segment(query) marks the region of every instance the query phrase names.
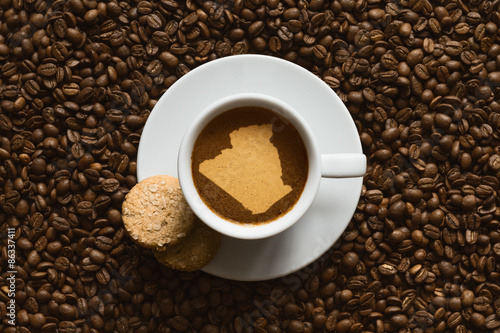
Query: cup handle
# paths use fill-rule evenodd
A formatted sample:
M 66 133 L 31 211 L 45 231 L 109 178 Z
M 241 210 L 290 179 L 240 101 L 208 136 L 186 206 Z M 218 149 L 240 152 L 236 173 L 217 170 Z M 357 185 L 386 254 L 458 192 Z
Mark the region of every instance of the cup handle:
M 322 177 L 329 178 L 337 178 L 360 177 L 364 176 L 367 167 L 367 163 L 366 156 L 361 153 L 341 153 L 337 154 L 321 154 L 322 170 Z

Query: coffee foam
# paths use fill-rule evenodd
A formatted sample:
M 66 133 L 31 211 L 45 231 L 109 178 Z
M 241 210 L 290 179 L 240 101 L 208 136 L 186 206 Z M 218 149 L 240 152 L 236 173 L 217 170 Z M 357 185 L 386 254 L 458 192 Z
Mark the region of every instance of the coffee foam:
M 283 183 L 282 178 L 282 169 L 278 151 L 270 140 L 273 134 L 271 124 L 244 126 L 230 133 L 231 148 L 222 150 L 220 154 L 212 159 L 203 161 L 199 166 L 199 172 L 221 188 L 254 214 L 265 213 L 270 207 L 287 194 L 292 191 L 292 187 Z

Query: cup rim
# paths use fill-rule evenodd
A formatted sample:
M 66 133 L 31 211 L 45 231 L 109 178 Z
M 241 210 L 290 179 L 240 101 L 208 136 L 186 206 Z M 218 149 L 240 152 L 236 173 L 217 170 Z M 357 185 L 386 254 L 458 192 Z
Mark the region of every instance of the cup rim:
M 242 239 L 263 239 L 281 233 L 297 222 L 308 210 L 317 194 L 321 178 L 321 160 L 319 150 L 312 131 L 303 117 L 291 106 L 283 101 L 272 96 L 259 93 L 240 93 L 224 97 L 210 104 L 195 117 L 183 136 L 178 153 L 178 175 L 181 188 L 188 204 L 200 220 L 213 229 L 227 236 Z M 234 222 L 224 219 L 214 212 L 204 203 L 195 186 L 192 175 L 192 151 L 196 140 L 201 132 L 210 121 L 222 113 L 236 107 L 254 105 L 268 108 L 290 121 L 300 134 L 307 151 L 309 168 L 305 186 L 299 198 L 292 208 L 283 216 L 271 221 L 262 223 L 242 223 Z

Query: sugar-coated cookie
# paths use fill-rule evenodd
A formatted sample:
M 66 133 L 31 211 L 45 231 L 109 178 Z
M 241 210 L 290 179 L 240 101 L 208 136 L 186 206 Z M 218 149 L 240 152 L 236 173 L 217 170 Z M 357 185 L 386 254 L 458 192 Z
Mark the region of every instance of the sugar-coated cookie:
M 193 231 L 184 239 L 176 245 L 160 251 L 154 249 L 153 252 L 158 261 L 168 267 L 184 271 L 194 271 L 200 269 L 209 263 L 215 256 L 220 246 L 221 240 L 221 235 L 202 222 L 198 220 Z
M 156 175 L 143 180 L 134 186 L 126 196 L 122 209 L 123 220 L 126 229 L 134 241 L 140 245 L 152 249 L 161 249 L 167 247 L 174 246 L 182 240 L 192 231 L 195 221 L 195 215 L 187 203 L 181 190 L 178 179 L 174 177 L 166 175 Z

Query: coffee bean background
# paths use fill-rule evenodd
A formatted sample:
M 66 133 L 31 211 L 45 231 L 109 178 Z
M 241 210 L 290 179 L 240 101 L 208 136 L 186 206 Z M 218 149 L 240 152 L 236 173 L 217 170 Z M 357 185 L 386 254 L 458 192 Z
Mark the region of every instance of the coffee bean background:
M 1 260 L 0 313 L 4 332 L 311 332 L 315 331 L 358 332 L 477 332 L 500 331 L 500 224 L 499 180 L 500 165 L 500 2 L 487 0 L 234 0 L 220 1 L 184 0 L 129 1 L 63 0 L 0 0 L 0 208 Z M 144 123 L 159 97 L 179 78 L 197 66 L 217 58 L 244 53 L 268 54 L 295 62 L 322 78 L 342 99 L 353 116 L 369 164 L 357 210 L 349 226 L 337 243 L 318 260 L 295 274 L 269 281 L 248 283 L 224 280 L 201 272 L 183 273 L 159 267 L 151 253 L 133 244 L 124 231 L 120 210 L 125 195 L 136 182 L 136 153 Z M 17 229 L 16 328 L 7 325 L 7 226 Z

